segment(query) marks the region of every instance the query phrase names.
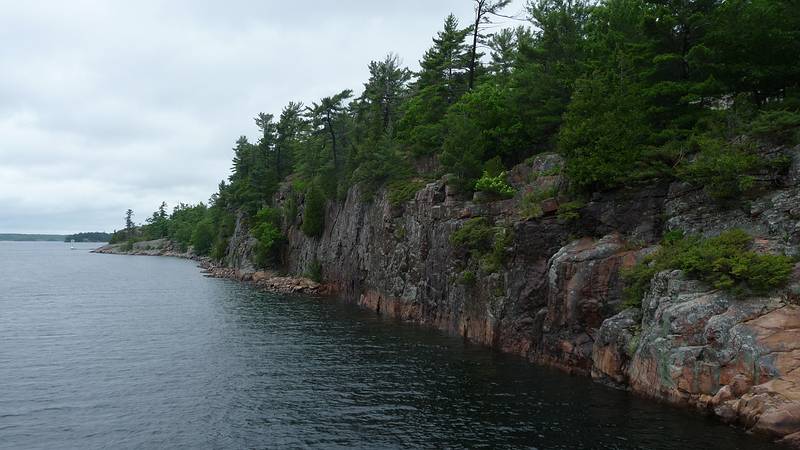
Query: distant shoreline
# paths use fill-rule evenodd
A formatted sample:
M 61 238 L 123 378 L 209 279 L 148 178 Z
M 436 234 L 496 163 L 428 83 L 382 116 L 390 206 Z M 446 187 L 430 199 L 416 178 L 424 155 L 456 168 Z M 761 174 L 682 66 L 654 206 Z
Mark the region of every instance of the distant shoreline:
M 0 233 L 0 241 L 33 242 L 44 242 L 48 241 L 53 242 L 63 242 L 68 235 L 44 234 L 34 234 L 12 233 Z
M 100 232 L 81 232 L 72 234 L 47 234 L 25 233 L 0 233 L 0 241 L 23 242 L 68 242 L 73 241 L 77 243 L 107 243 L 111 237 L 110 233 Z

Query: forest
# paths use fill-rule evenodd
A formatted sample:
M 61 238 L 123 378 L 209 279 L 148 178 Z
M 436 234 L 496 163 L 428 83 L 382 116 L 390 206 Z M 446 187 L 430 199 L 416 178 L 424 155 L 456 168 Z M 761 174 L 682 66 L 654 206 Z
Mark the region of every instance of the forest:
M 460 23 L 453 14 L 446 17 L 419 61 L 419 71 L 408 70 L 396 53 L 368 63 L 369 77 L 358 90 L 344 89 L 306 105 L 292 100 L 280 111 L 256 113 L 254 121 L 260 136 L 255 143 L 242 136 L 234 142 L 231 173 L 206 203 L 177 205 L 169 212 L 165 203 L 138 227 L 127 212 L 125 228 L 114 233 L 112 243 L 167 237 L 200 255 L 223 258 L 238 214 L 243 218 L 258 241 L 258 264 L 268 266 L 283 241 L 280 220 L 288 212 L 273 207 L 271 200 L 283 182 L 304 201 L 302 231 L 311 237 L 323 233 L 325 203 L 342 199 L 353 185 L 362 185 L 370 192 L 385 189 L 394 203 L 407 200 L 427 182 L 446 175 L 465 196 L 477 190 L 500 196 L 510 194 L 504 171 L 542 152 L 557 152 L 567 160 L 564 171 L 575 199 L 595 192 L 676 179 L 703 186 L 711 197 L 725 203 L 746 194 L 762 170 L 785 170 L 788 160 L 762 158 L 755 152 L 760 146 L 800 145 L 800 8 L 795 0 L 604 0 L 529 0 L 525 21 L 510 29 L 505 13 L 510 0 L 472 0 L 474 15 L 469 23 Z

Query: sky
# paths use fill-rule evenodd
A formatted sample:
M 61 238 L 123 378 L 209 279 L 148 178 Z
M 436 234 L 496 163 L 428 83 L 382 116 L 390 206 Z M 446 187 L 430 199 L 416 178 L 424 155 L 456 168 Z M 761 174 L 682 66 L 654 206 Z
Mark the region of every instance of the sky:
M 136 222 L 142 222 L 165 200 L 168 204 L 205 202 L 229 173 L 234 142 L 243 134 L 255 141 L 257 132 L 253 119 L 260 111 L 277 114 L 289 100 L 307 103 L 349 87 L 359 93 L 368 76 L 367 64 L 394 51 L 413 69 L 450 11 L 467 24 L 472 14 L 472 0 L 418 0 L 392 1 L 358 0 L 317 1 L 229 0 L 119 0 L 23 1 L 0 0 L 0 155 L 0 233 L 71 233 L 83 231 L 110 231 L 123 227 L 125 209 L 134 209 Z M 523 11 L 524 0 L 517 0 L 505 11 L 512 14 Z

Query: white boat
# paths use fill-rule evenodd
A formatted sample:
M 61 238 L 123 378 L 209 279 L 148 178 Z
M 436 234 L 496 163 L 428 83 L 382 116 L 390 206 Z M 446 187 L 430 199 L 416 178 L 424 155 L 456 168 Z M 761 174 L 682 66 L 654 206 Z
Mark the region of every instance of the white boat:
M 74 245 L 75 241 L 76 240 L 72 239 L 70 244 L 70 248 L 71 250 L 75 250 L 75 246 Z

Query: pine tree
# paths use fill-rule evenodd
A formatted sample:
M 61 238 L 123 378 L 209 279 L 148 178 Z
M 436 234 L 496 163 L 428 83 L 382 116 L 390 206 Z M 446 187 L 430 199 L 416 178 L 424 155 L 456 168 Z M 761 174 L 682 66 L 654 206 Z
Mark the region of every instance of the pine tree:
M 402 141 L 406 142 L 412 152 L 418 155 L 436 153 L 441 147 L 445 132 L 442 122 L 448 108 L 468 89 L 469 46 L 465 43 L 466 36 L 471 32 L 469 28 L 461 29 L 455 16 L 451 14 L 445 19 L 444 28 L 433 39 L 434 45 L 424 54 L 420 63 L 421 69 L 413 86 L 415 93 L 406 106 L 403 120 L 400 124 Z
M 342 135 L 344 131 L 342 126 L 347 109 L 343 102 L 352 96 L 352 90 L 346 89 L 332 96 L 322 98 L 319 103 L 312 103 L 312 106 L 307 109 L 315 135 L 320 138 L 317 143 L 323 147 L 329 146 L 334 170 L 339 171 L 341 160 Z
M 491 24 L 491 18 L 500 14 L 500 11 L 510 4 L 512 0 L 473 0 L 475 13 L 474 17 L 474 21 L 470 30 L 472 34 L 472 41 L 471 48 L 469 52 L 469 61 L 468 90 L 474 89 L 477 69 L 481 55 L 478 51 L 478 46 L 481 40 L 486 39 L 481 33 L 482 29 Z
M 275 171 L 278 179 L 282 180 L 287 171 L 293 167 L 294 159 L 294 150 L 303 131 L 304 121 L 303 123 L 302 112 L 304 108 L 302 103 L 290 102 L 282 111 L 276 126 L 276 136 L 274 149 L 275 157 Z

